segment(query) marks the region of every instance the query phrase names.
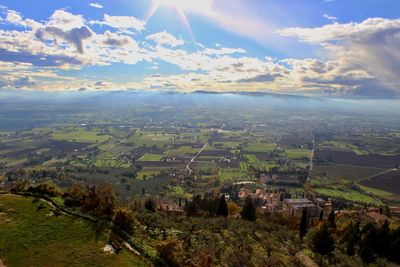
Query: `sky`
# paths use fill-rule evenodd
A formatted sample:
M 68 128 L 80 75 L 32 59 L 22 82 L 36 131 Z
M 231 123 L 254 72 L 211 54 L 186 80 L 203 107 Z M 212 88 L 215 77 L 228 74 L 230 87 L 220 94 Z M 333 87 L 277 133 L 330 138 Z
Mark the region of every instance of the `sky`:
M 199 91 L 236 92 L 264 92 L 350 98 L 399 98 L 400 91 L 400 1 L 394 0 L 115 0 L 111 1 L 95 0 L 0 0 L 0 90 L 63 91 L 135 90 L 188 92 Z

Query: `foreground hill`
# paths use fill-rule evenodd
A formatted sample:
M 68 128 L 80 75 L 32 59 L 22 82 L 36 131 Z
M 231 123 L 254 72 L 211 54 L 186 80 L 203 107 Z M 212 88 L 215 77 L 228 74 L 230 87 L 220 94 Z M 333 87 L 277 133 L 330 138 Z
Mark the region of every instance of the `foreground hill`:
M 134 255 L 124 249 L 118 254 L 112 254 L 102 251 L 107 244 L 108 239 L 107 235 L 103 232 L 96 231 L 96 227 L 92 223 L 68 215 L 52 216 L 52 208 L 47 204 L 32 198 L 10 195 L 0 195 L 0 258 L 7 267 L 20 266 L 65 266 L 146 266 L 143 262 Z

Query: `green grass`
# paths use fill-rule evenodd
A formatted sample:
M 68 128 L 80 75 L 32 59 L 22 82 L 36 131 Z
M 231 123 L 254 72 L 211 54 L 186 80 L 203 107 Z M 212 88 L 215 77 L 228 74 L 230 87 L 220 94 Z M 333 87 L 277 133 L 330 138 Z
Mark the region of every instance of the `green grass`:
M 185 154 L 195 154 L 201 150 L 198 148 L 193 148 L 190 146 L 180 146 L 180 147 L 176 149 L 172 149 L 167 152 L 168 156 L 177 156 Z
M 381 190 L 374 188 L 369 187 L 361 185 L 358 185 L 361 189 L 376 196 L 386 198 L 393 196 L 393 194 L 389 192 Z
M 213 145 L 214 147 L 228 149 L 237 149 L 240 145 L 242 143 L 238 142 L 233 142 L 228 141 L 224 142 L 214 142 Z
M 37 212 L 37 207 L 43 202 L 33 202 L 33 198 L 27 198 L 19 196 L 4 195 L 0 195 L 0 209 L 4 212 L 0 217 L 0 257 L 8 267 L 27 266 L 145 266 L 145 264 L 132 254 L 125 250 L 121 251 L 118 255 L 111 255 L 103 252 L 103 247 L 107 244 L 108 238 L 106 234 L 100 231 L 97 234 L 93 224 L 78 218 L 66 215 L 62 215 L 58 217 L 48 215 L 52 209 L 45 203 L 45 208 Z
M 318 192 L 320 194 L 327 196 L 327 197 L 342 198 L 349 200 L 354 202 L 371 204 L 376 205 L 380 205 L 381 203 L 380 201 L 370 196 L 354 190 L 348 189 L 337 189 L 329 187 L 322 187 L 318 188 L 314 188 L 314 191 Z
M 62 132 L 55 132 L 51 134 L 52 139 L 57 140 L 73 142 L 94 143 L 102 142 L 110 139 L 111 137 L 107 135 L 103 135 L 95 131 L 76 130 L 78 131 Z
M 160 154 L 154 154 L 146 153 L 146 154 L 142 156 L 139 160 L 140 161 L 161 161 L 163 159 L 164 155 Z
M 272 151 L 276 148 L 276 144 L 274 143 L 263 143 L 260 142 L 256 143 L 252 143 L 247 146 L 246 146 L 244 150 L 251 152 L 270 152 Z
M 170 145 L 168 144 L 172 144 L 176 141 L 173 140 L 174 135 L 170 134 L 166 134 L 155 132 L 138 131 L 138 132 L 123 143 L 128 144 L 134 144 L 135 147 L 145 146 L 150 147 L 155 146 L 161 148 Z
M 311 150 L 305 149 L 285 149 L 285 151 L 287 155 L 290 159 L 297 159 L 310 158 L 311 154 Z
M 247 161 L 249 161 L 249 163 L 255 164 L 259 163 L 259 161 L 256 157 L 255 155 L 251 154 L 245 154 L 244 156 Z
M 219 172 L 219 174 L 221 182 L 236 182 L 243 181 L 252 180 L 255 178 L 251 178 L 247 172 L 240 169 L 224 169 Z
M 103 153 L 97 157 L 93 163 L 96 167 L 105 168 L 107 167 L 112 168 L 129 168 L 131 164 L 129 161 L 122 160 L 118 159 L 118 156 L 114 154 L 110 153 Z
M 248 169 L 248 164 L 245 162 L 240 162 L 240 169 L 244 171 L 247 171 Z

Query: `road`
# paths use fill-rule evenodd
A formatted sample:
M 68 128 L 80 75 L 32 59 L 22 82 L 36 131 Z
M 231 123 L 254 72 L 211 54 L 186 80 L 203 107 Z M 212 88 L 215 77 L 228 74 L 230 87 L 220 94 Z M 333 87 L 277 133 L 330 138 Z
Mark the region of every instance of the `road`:
M 315 138 L 313 138 L 313 146 L 310 157 L 310 165 L 309 172 L 307 180 L 308 181 L 310 180 L 314 165 L 315 148 L 316 145 Z
M 193 171 L 190 167 L 190 164 L 194 162 L 195 160 L 206 147 L 207 147 L 208 143 L 205 143 L 205 144 L 201 149 L 189 162 L 186 167 L 186 168 L 189 172 L 190 175 Z

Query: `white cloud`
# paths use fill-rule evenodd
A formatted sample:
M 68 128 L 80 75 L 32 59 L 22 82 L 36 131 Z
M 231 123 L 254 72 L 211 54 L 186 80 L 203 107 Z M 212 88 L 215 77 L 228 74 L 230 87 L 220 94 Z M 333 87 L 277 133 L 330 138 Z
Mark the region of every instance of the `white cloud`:
M 155 42 L 158 45 L 164 45 L 172 47 L 176 47 L 179 46 L 184 45 L 184 41 L 176 38 L 176 37 L 171 34 L 166 32 L 167 31 L 162 31 L 164 32 L 160 32 L 149 35 L 146 38 L 146 40 L 150 40 Z
M 335 21 L 339 20 L 338 19 L 337 17 L 326 14 L 324 14 L 323 17 L 328 20 Z
M 65 31 L 71 30 L 75 28 L 79 28 L 84 26 L 85 25 L 85 21 L 83 17 L 84 16 L 73 14 L 64 10 L 56 10 L 51 16 L 46 24 L 47 27 L 56 27 L 64 30 Z
M 97 3 L 89 3 L 89 6 L 100 9 L 104 8 L 103 7 L 101 4 Z
M 400 92 L 400 78 L 398 74 L 400 70 L 400 19 L 394 20 L 379 18 L 371 18 L 359 23 L 350 23 L 342 24 L 336 23 L 317 28 L 289 28 L 278 31 L 285 36 L 293 36 L 306 43 L 322 46 L 325 50 L 327 55 L 339 65 L 341 71 L 338 75 L 348 72 L 357 73 L 363 73 L 367 76 L 363 79 L 359 80 L 359 90 L 362 87 L 375 86 L 374 89 L 367 88 L 369 93 L 372 89 L 378 96 L 381 89 L 384 94 L 388 91 Z M 375 80 L 369 84 L 365 81 L 371 81 L 371 79 Z
M 29 19 L 23 19 L 21 15 L 17 12 L 13 10 L 7 10 L 5 21 L 6 21 L 9 23 L 27 28 L 36 29 L 41 26 L 41 24 L 33 20 Z
M 111 16 L 107 14 L 105 14 L 103 20 L 104 21 L 91 21 L 90 24 L 94 24 L 105 25 L 118 29 L 126 31 L 133 29 L 140 32 L 144 30 L 145 28 L 145 22 L 138 19 L 132 16 Z
M 218 46 L 216 47 L 220 47 L 218 49 L 208 48 L 204 49 L 203 52 L 204 54 L 209 55 L 219 55 L 236 54 L 243 54 L 247 52 L 247 51 L 241 48 L 229 48 Z
M 298 38 L 302 42 L 323 47 L 325 60 L 313 59 L 284 59 L 260 58 L 248 56 L 246 50 L 239 48 L 230 48 L 219 45 L 208 47 L 196 43 L 197 50 L 191 51 L 184 46 L 185 42 L 165 31 L 144 36 L 132 34 L 131 30 L 139 31 L 144 28 L 145 23 L 133 17 L 105 15 L 101 22 L 87 21 L 83 16 L 70 13 L 64 10 L 56 10 L 47 20 L 38 22 L 24 18 L 21 14 L 11 10 L 6 10 L 6 23 L 18 26 L 11 29 L 0 29 L 0 51 L 2 58 L 0 62 L 0 84 L 9 88 L 15 87 L 37 90 L 104 90 L 138 88 L 154 90 L 163 89 L 188 91 L 199 90 L 232 91 L 254 91 L 265 90 L 289 92 L 333 94 L 365 94 L 382 96 L 400 87 L 400 79 L 398 74 L 400 70 L 400 20 L 370 19 L 360 23 L 351 23 L 343 24 L 335 23 L 315 28 L 290 28 L 279 30 L 280 35 Z M 150 76 L 143 79 L 132 77 L 132 82 L 121 82 L 109 80 L 99 83 L 80 78 L 57 75 L 56 70 L 82 69 L 87 66 L 106 66 L 114 63 L 135 64 L 144 61 L 148 63 L 147 69 L 162 69 L 166 63 L 177 66 L 180 70 L 179 74 Z M 92 29 L 92 24 L 107 25 L 105 31 Z

